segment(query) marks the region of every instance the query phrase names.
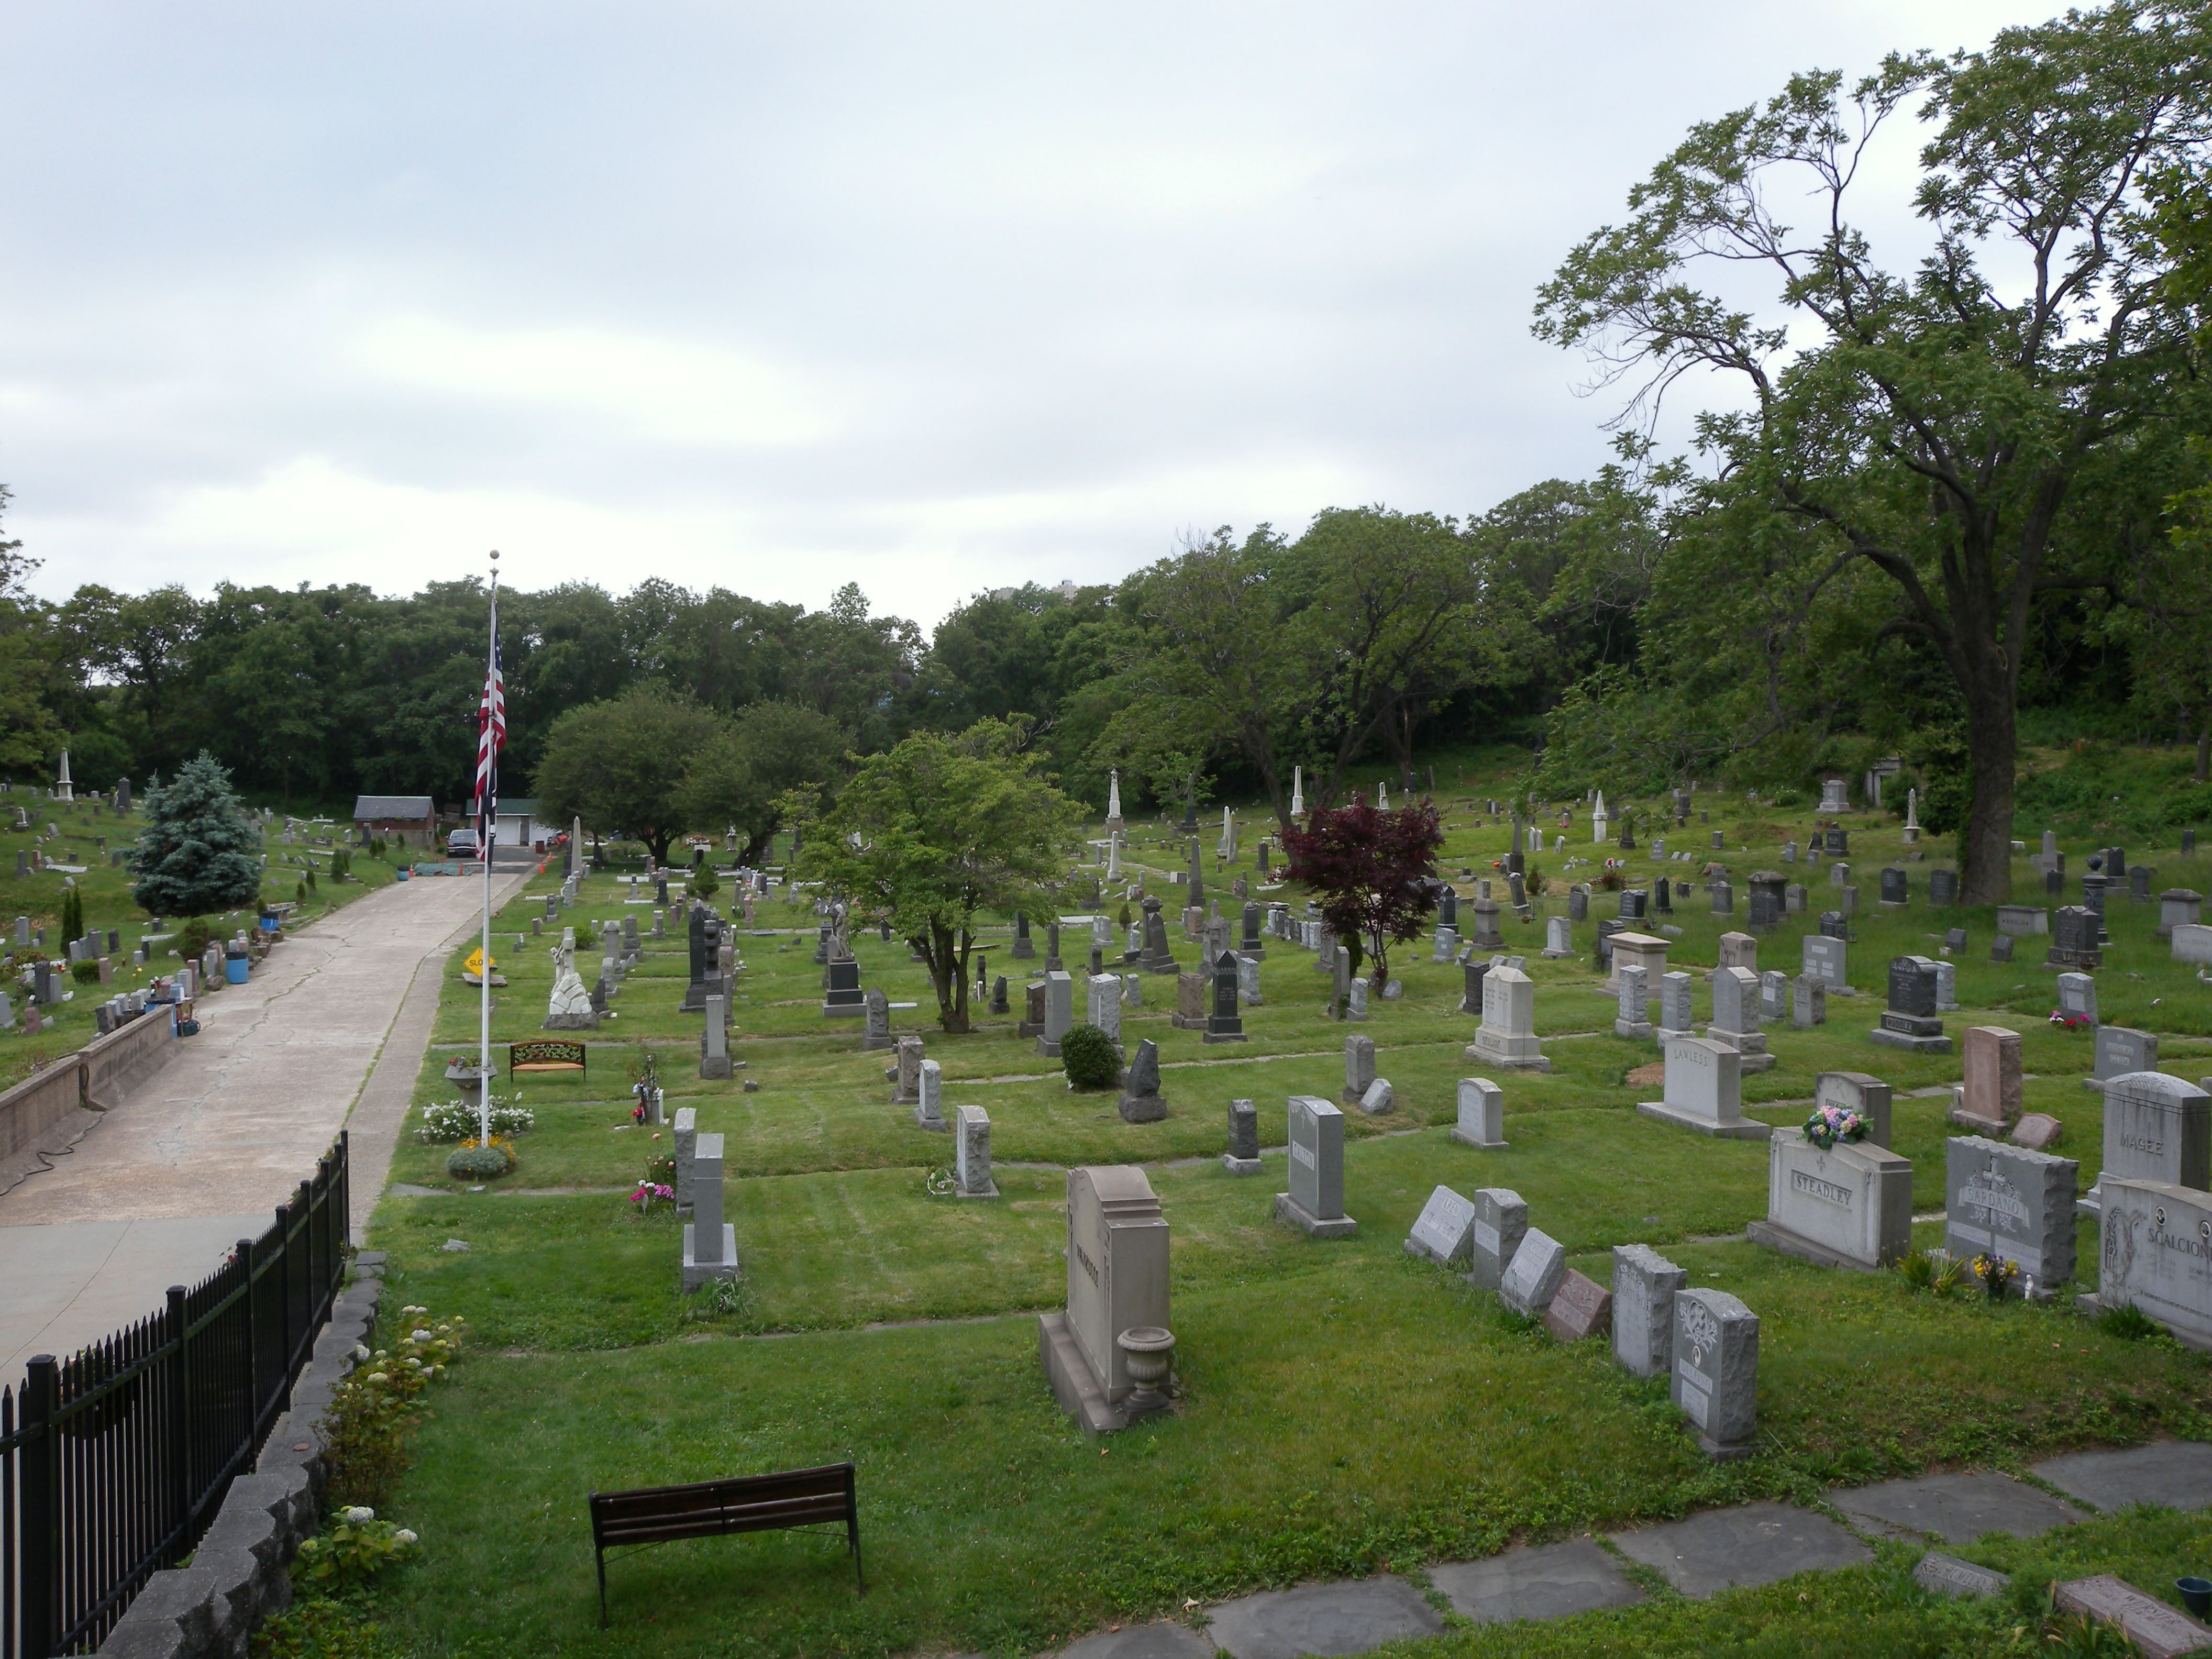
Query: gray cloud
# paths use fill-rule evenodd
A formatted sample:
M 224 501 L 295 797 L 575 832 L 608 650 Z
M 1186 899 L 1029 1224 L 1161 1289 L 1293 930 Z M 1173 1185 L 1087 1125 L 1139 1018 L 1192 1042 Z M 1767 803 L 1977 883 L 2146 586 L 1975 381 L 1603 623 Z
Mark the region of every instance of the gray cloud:
M 946 7 L 17 6 L 0 16 L 12 93 L 0 188 L 0 477 L 17 492 L 11 526 L 46 562 L 37 586 L 363 580 L 387 592 L 474 568 L 495 544 L 509 581 L 677 580 L 819 605 L 845 580 L 927 623 L 975 588 L 1024 580 L 1110 580 L 1167 550 L 1181 529 L 1267 520 L 1293 528 L 1322 506 L 1371 501 L 1459 514 L 1604 460 L 1607 399 L 1577 396 L 1588 371 L 1528 337 L 1534 287 L 1693 121 L 1770 94 L 1794 68 L 1867 69 L 1892 47 L 1969 46 L 2042 9 L 1996 4 L 1787 8 L 1745 3 L 1671 7 Z

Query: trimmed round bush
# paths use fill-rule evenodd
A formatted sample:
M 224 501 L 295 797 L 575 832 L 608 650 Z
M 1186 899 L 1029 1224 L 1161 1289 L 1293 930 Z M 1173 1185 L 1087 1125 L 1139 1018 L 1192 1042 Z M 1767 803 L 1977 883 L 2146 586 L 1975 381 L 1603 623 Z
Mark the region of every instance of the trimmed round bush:
M 503 1149 L 495 1146 L 459 1149 L 448 1156 L 446 1165 L 449 1176 L 465 1180 L 486 1181 L 504 1176 L 509 1170 L 508 1156 Z
M 1084 1023 L 1069 1027 L 1060 1041 L 1064 1070 L 1072 1086 L 1080 1089 L 1103 1089 L 1114 1086 L 1120 1079 L 1120 1061 L 1113 1042 L 1103 1030 Z

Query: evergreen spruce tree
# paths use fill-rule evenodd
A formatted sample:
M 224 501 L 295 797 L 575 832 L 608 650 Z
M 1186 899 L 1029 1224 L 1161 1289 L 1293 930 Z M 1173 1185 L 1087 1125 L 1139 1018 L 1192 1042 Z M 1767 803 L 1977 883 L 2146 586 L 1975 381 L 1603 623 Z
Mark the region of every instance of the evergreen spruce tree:
M 64 890 L 59 929 L 64 946 L 83 935 L 85 927 L 82 891 L 73 885 Z
M 150 914 L 188 917 L 230 909 L 257 902 L 261 876 L 258 831 L 243 816 L 227 771 L 204 750 L 167 784 L 150 787 L 143 805 L 147 819 L 131 860 L 137 902 Z

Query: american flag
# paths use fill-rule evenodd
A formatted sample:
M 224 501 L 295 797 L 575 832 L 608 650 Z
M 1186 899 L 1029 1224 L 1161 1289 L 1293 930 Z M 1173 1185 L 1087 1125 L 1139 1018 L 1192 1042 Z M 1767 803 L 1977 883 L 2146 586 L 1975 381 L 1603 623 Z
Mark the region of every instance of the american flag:
M 498 639 L 495 597 L 493 603 L 487 681 L 479 705 L 479 733 L 475 793 L 480 857 L 489 861 L 495 828 L 497 784 L 497 757 L 506 742 L 507 725 L 501 649 Z

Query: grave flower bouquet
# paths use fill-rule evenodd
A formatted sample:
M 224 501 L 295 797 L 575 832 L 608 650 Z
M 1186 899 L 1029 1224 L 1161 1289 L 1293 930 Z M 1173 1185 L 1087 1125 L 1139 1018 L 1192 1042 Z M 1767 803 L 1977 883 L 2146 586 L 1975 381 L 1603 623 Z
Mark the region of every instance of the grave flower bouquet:
M 640 1216 L 648 1214 L 656 1202 L 673 1202 L 675 1194 L 672 1185 L 641 1179 L 628 1198 Z
M 1988 1300 L 1994 1302 L 2002 1299 L 2008 1286 L 2021 1277 L 2018 1264 L 1997 1256 L 1984 1254 L 1976 1255 L 1972 1264 L 1972 1270 L 1983 1285 Z
M 2069 1015 L 2062 1011 L 2054 1009 L 2049 1016 L 2049 1022 L 2069 1029 L 2092 1026 L 2093 1023 L 2087 1016 L 2076 1014 Z
M 1864 1139 L 1870 1127 L 1864 1117 L 1855 1110 L 1832 1104 L 1818 1107 L 1804 1123 L 1802 1132 L 1806 1139 L 1824 1151 L 1830 1150 L 1839 1141 L 1853 1144 Z

